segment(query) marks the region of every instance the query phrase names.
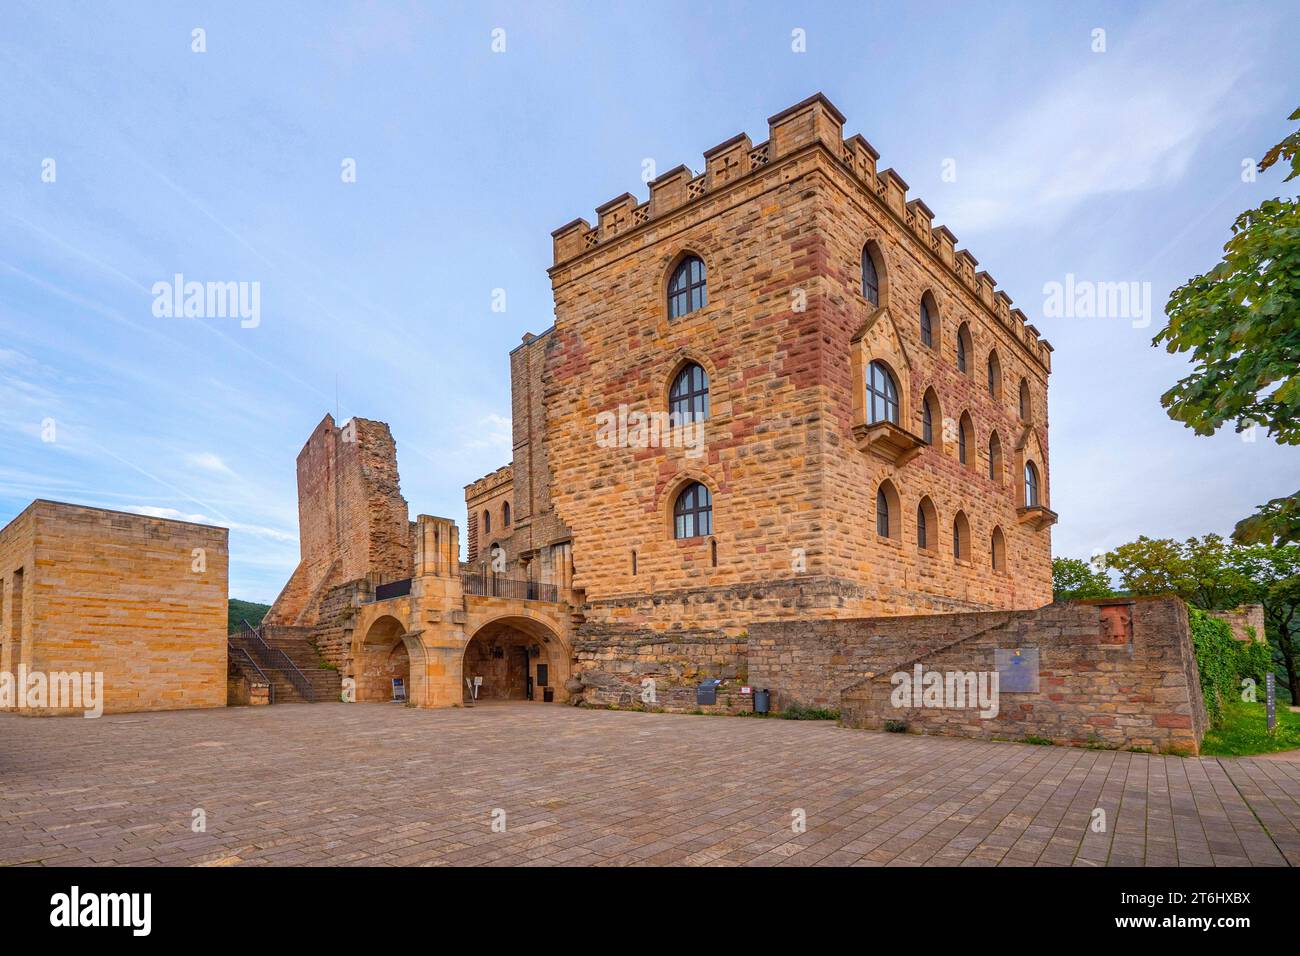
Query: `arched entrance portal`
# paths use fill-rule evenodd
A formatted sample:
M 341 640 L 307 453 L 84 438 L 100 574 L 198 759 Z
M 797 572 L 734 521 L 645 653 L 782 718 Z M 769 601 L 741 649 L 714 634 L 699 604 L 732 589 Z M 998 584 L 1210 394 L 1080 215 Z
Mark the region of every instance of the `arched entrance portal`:
M 472 682 L 476 678 L 483 678 L 477 697 L 480 701 L 509 700 L 560 701 L 567 696 L 563 688 L 570 671 L 568 652 L 557 636 L 544 625 L 526 618 L 508 618 L 493 620 L 482 626 L 467 643 L 462 665 L 463 677 Z M 470 690 L 467 684 L 463 691 L 466 702 L 470 699 Z
M 394 617 L 384 616 L 376 620 L 369 628 L 362 642 L 356 669 L 356 700 L 360 702 L 369 701 L 388 701 L 393 699 L 393 679 L 401 679 L 409 700 L 414 698 L 411 680 L 411 656 L 405 626 Z

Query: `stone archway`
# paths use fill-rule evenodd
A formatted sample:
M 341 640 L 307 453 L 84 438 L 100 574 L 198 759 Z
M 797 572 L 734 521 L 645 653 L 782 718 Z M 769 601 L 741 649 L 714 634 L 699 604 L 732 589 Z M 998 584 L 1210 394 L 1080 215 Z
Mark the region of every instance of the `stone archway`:
M 507 616 L 488 621 L 473 633 L 466 645 L 462 662 L 462 674 L 465 679 L 483 678 L 478 695 L 479 701 L 530 700 L 544 702 L 548 694 L 554 702 L 564 701 L 568 695 L 563 687 L 571 672 L 570 652 L 559 636 L 543 623 L 529 618 Z M 463 687 L 463 700 L 470 701 L 469 685 Z
M 355 663 L 356 697 L 357 702 L 378 701 L 389 701 L 393 699 L 393 679 L 401 679 L 410 701 L 421 702 L 423 692 L 423 667 L 412 667 L 412 662 L 423 664 L 425 653 L 418 636 L 407 633 L 405 625 L 394 616 L 384 615 L 375 620 L 368 628 L 359 646 Z

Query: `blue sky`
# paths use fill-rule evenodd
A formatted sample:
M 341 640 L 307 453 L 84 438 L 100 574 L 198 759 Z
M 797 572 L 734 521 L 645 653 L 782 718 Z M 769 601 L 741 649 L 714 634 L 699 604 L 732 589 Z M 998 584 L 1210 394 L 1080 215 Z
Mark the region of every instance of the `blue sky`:
M 1166 417 L 1157 400 L 1187 364 L 1149 346 L 1169 291 L 1213 264 L 1237 212 L 1295 188 L 1275 171 L 1243 183 L 1241 167 L 1288 133 L 1300 53 L 1300 4 L 1093 4 L 425 4 L 75 3 L 8 1 L 0 21 L 0 525 L 38 497 L 215 522 L 231 527 L 231 595 L 270 601 L 297 560 L 294 458 L 311 427 L 329 410 L 354 415 L 389 421 L 397 440 L 404 492 L 413 511 L 463 518 L 463 485 L 510 459 L 508 349 L 552 323 L 550 231 L 628 189 L 643 198 L 642 161 L 703 169 L 702 151 L 741 131 L 766 139 L 766 117 L 821 89 L 911 186 L 1056 346 L 1050 401 L 1055 553 L 1085 556 L 1137 536 L 1224 532 L 1263 500 L 1295 490 L 1300 452 L 1228 433 L 1201 439 Z M 1151 282 L 1156 319 L 1145 329 L 1126 319 L 1044 318 L 1044 285 L 1070 274 L 1089 281 Z M 260 282 L 261 320 L 156 318 L 151 287 L 179 272 L 191 280 Z M 206 31 L 206 53 L 191 51 L 193 29 Z M 491 51 L 493 29 L 505 29 L 505 53 Z M 791 51 L 793 30 L 805 31 L 806 53 Z M 506 311 L 492 311 L 493 289 L 506 290 Z M 340 176 L 346 158 L 356 160 L 356 183 Z M 1105 29 L 1106 52 L 1093 52 L 1094 29 Z M 41 181 L 45 160 L 54 159 L 55 182 Z

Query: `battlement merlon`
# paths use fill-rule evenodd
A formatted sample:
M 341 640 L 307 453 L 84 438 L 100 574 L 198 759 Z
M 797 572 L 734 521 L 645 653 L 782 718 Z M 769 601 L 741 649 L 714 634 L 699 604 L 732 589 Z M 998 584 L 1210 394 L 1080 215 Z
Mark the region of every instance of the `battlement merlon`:
M 988 272 L 977 273 L 978 260 L 966 250 L 956 250 L 957 237 L 944 225 L 933 226 L 933 213 L 921 199 L 907 200 L 908 183 L 892 168 L 877 172 L 878 151 L 859 133 L 843 139 L 844 117 L 825 95 L 820 92 L 768 118 L 769 139 L 754 146 L 747 134 L 740 133 L 704 152 L 705 171 L 698 175 L 682 164 L 649 182 L 649 198 L 641 203 L 629 192 L 598 206 L 596 226 L 580 217 L 553 231 L 554 268 L 590 253 L 747 176 L 757 174 L 777 160 L 812 145 L 820 145 L 852 175 L 862 189 L 911 231 L 920 244 L 931 252 L 1003 326 L 1010 329 L 1032 358 L 1050 373 L 1051 345 L 1026 324 L 1022 313 L 1011 308 L 1012 299 L 1000 290 Z
M 492 491 L 513 480 L 513 462 L 501 467 L 490 473 L 464 486 L 465 495 L 467 500 L 472 500 Z

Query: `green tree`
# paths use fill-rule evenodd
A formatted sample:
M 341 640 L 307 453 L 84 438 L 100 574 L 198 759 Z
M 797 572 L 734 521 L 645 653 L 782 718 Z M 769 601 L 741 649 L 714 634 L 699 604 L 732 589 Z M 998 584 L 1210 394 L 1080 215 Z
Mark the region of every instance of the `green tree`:
M 1161 400 L 1170 417 L 1187 425 L 1198 435 L 1211 435 L 1230 420 L 1239 432 L 1261 425 L 1280 444 L 1300 445 L 1300 200 L 1273 198 L 1237 217 L 1221 263 L 1172 292 L 1166 307 L 1167 325 L 1156 334 L 1152 345 L 1164 344 L 1169 353 L 1191 352 L 1193 371 L 1163 394 Z M 1300 496 L 1299 492 L 1261 505 L 1256 514 L 1239 522 L 1233 536 L 1240 543 L 1300 541 Z M 1280 160 L 1291 163 L 1286 182 L 1300 175 L 1300 134 L 1298 130 L 1269 151 L 1259 165 L 1262 172 Z M 1300 120 L 1300 108 L 1289 117 Z
M 1054 601 L 1065 601 L 1078 599 L 1107 597 L 1113 593 L 1109 579 L 1104 570 L 1095 568 L 1086 560 L 1071 558 L 1052 558 L 1053 591 Z
M 1122 589 L 1140 595 L 1175 593 L 1194 606 L 1208 610 L 1230 609 L 1250 599 L 1258 591 L 1248 568 L 1243 564 L 1242 549 L 1216 534 L 1207 534 L 1202 539 L 1190 538 L 1181 543 L 1170 539 L 1154 539 L 1142 536 L 1107 553 L 1103 559 L 1105 566 L 1117 572 Z

